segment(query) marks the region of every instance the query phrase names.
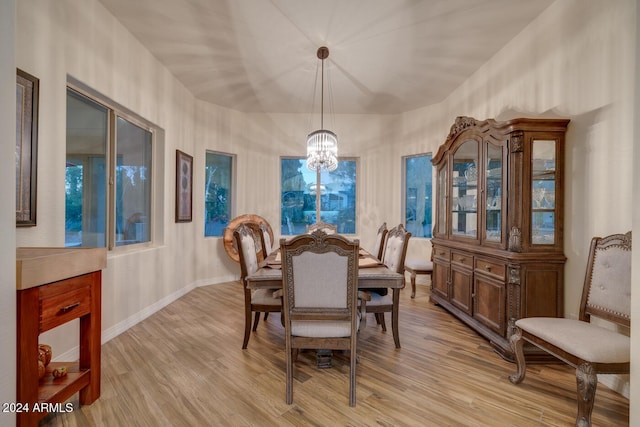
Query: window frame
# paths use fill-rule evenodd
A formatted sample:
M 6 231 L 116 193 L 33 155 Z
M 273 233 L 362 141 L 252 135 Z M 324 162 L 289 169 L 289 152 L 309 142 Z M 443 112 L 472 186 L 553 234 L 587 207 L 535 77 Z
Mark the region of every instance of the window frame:
M 105 179 L 106 185 L 106 227 L 105 246 L 108 251 L 122 252 L 133 249 L 142 249 L 160 244 L 157 231 L 159 226 L 158 203 L 163 198 L 160 193 L 162 187 L 158 181 L 160 176 L 159 170 L 161 166 L 159 154 L 163 151 L 158 136 L 163 132 L 162 128 L 87 86 L 75 79 L 69 78 L 66 87 L 66 91 L 71 90 L 90 101 L 99 105 L 107 110 L 107 128 L 105 157 L 106 173 Z M 116 184 L 117 150 L 117 118 L 121 118 L 142 129 L 149 132 L 151 136 L 151 170 L 149 174 L 151 180 L 150 191 L 150 211 L 148 216 L 149 220 L 149 240 L 125 245 L 117 245 L 116 234 L 116 206 L 117 188 Z M 65 148 L 65 159 L 68 154 Z

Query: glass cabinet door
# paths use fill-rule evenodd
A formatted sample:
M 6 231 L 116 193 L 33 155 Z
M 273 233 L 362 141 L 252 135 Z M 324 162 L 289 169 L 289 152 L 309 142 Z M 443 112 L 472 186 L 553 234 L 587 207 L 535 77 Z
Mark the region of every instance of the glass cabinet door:
M 556 217 L 556 205 L 555 201 L 556 189 L 556 140 L 534 140 L 532 147 L 531 216 L 531 239 L 533 245 L 551 245 L 555 244 Z
M 504 192 L 502 176 L 503 174 L 503 151 L 502 147 L 490 144 L 486 144 L 486 149 L 485 158 L 486 162 L 485 179 L 485 202 L 486 206 L 485 225 L 485 240 L 491 242 L 502 242 L 502 196 Z
M 437 228 L 436 232 L 441 235 L 446 234 L 446 215 L 447 211 L 446 204 L 448 194 L 447 187 L 447 173 L 446 164 L 445 164 L 439 168 L 437 172 L 437 195 L 438 199 L 437 214 Z
M 453 155 L 452 172 L 451 213 L 451 235 L 470 238 L 477 238 L 478 198 L 478 151 L 479 145 L 478 141 L 472 140 L 467 140 L 460 145 Z

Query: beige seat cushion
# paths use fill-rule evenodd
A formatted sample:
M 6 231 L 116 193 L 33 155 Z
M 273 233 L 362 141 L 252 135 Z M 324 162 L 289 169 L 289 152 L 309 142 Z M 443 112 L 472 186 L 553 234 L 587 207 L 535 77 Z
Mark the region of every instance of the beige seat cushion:
M 349 321 L 336 321 L 332 322 L 324 321 L 292 321 L 291 323 L 292 335 L 295 336 L 321 338 L 334 338 L 349 337 L 351 334 L 351 326 Z M 359 329 L 360 324 L 359 320 L 360 314 L 358 313 L 357 329 Z
M 413 260 L 406 260 L 405 263 L 405 269 L 409 269 L 416 272 L 433 272 L 433 264 L 431 261 Z
M 630 340 L 628 336 L 603 328 L 587 322 L 572 319 L 558 318 L 533 317 L 516 320 L 516 326 L 527 332 L 536 336 L 565 351 L 578 357 L 585 361 L 596 363 L 623 363 L 630 362 Z
M 388 305 L 393 305 L 392 292 L 390 292 L 386 295 L 382 296 L 377 293 L 373 292 L 370 292 L 371 298 L 371 300 L 366 302 L 366 307 L 373 306 Z

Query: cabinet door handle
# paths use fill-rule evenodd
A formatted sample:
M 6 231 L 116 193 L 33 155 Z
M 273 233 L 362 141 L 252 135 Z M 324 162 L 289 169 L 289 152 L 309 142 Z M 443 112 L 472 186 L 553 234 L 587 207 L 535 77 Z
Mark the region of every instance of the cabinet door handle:
M 80 302 L 76 302 L 74 303 L 61 308 L 60 310 L 62 313 L 66 313 L 74 309 L 80 305 Z
M 464 256 L 463 258 L 462 256 L 460 259 L 460 262 L 464 262 L 465 260 Z
M 487 264 L 486 269 L 488 272 L 491 272 L 491 268 L 492 270 L 491 266 L 488 266 Z

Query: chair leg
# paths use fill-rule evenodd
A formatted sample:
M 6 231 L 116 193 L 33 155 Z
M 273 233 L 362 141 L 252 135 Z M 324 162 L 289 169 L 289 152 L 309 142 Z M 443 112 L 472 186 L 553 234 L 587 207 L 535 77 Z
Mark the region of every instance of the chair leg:
M 246 349 L 247 347 L 251 331 L 251 318 L 252 312 L 248 309 L 246 310 L 245 311 L 245 327 L 243 343 L 242 349 Z
M 591 364 L 586 363 L 579 365 L 576 369 L 577 394 L 578 412 L 576 420 L 576 427 L 591 427 L 591 416 L 594 404 L 595 396 L 597 385 L 597 376 Z
M 381 325 L 382 329 L 382 330 L 386 332 L 386 324 L 385 320 L 384 313 L 375 313 L 375 316 L 378 324 Z
M 413 271 L 412 271 L 410 276 L 411 286 L 411 298 L 415 298 L 416 292 L 416 273 Z
M 517 327 L 514 333 L 510 338 L 509 342 L 516 359 L 516 363 L 517 367 L 516 373 L 509 376 L 509 380 L 514 384 L 518 384 L 524 380 L 526 372 L 526 364 L 523 350 L 524 342 L 522 335 L 522 330 Z
M 355 346 L 353 343 L 350 350 L 350 396 L 349 401 L 350 407 L 356 407 L 356 361 L 357 363 L 356 356 Z
M 400 344 L 399 335 L 399 300 L 400 290 L 394 287 L 393 292 L 393 299 L 392 322 L 392 328 L 395 345 L 396 348 L 401 348 Z
M 293 354 L 294 350 L 287 345 L 286 354 L 286 402 L 289 406 L 293 401 L 293 389 L 292 391 L 293 383 L 293 360 L 294 356 Z
M 269 315 L 269 312 L 265 312 L 264 315 L 264 320 L 266 321 Z
M 255 314 L 253 328 L 251 329 L 255 332 L 257 329 L 258 324 L 260 319 L 260 312 L 256 312 Z

